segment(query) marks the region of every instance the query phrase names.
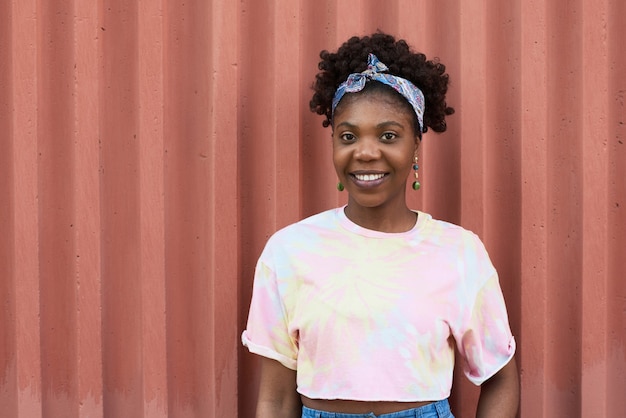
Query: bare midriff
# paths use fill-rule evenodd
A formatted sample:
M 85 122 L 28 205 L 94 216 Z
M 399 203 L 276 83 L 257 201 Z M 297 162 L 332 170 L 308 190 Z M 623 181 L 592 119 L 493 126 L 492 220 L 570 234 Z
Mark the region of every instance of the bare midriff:
M 339 413 L 365 414 L 370 413 L 377 415 L 391 413 L 416 408 L 432 403 L 431 401 L 405 402 L 394 402 L 378 401 L 374 402 L 364 401 L 336 400 L 311 399 L 305 396 L 301 395 L 302 404 L 308 408 L 323 411 Z

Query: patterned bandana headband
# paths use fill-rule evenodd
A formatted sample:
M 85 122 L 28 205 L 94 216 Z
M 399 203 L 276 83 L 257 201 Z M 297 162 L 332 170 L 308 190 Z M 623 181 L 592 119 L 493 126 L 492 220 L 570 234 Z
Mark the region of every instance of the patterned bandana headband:
M 339 85 L 335 93 L 332 104 L 332 114 L 334 115 L 335 110 L 339 102 L 346 93 L 353 93 L 361 91 L 366 86 L 367 81 L 372 80 L 380 82 L 391 87 L 408 100 L 417 115 L 420 131 L 424 131 L 423 121 L 424 107 L 424 96 L 421 90 L 408 80 L 388 74 L 382 74 L 389 69 L 384 63 L 380 62 L 374 54 L 370 53 L 368 56 L 368 66 L 366 70 L 360 73 L 353 73 L 349 75 L 346 81 Z

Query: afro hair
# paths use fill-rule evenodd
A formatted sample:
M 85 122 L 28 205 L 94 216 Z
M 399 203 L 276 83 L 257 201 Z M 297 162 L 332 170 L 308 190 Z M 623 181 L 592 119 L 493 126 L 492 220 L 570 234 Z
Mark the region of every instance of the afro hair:
M 332 101 L 336 90 L 341 83 L 345 81 L 350 74 L 364 71 L 367 67 L 367 58 L 369 53 L 373 53 L 389 68 L 388 73 L 409 80 L 421 90 L 425 97 L 424 126 L 424 133 L 429 128 L 436 132 L 444 132 L 446 128 L 445 116 L 453 114 L 455 109 L 447 106 L 445 96 L 448 88 L 449 78 L 445 71 L 445 66 L 436 60 L 427 60 L 425 54 L 412 52 L 404 40 L 396 40 L 393 36 L 379 32 L 368 36 L 351 38 L 347 41 L 334 53 L 324 50 L 320 52 L 319 72 L 313 85 L 314 94 L 310 103 L 310 110 L 318 114 L 327 116 L 322 125 L 326 127 L 332 124 Z

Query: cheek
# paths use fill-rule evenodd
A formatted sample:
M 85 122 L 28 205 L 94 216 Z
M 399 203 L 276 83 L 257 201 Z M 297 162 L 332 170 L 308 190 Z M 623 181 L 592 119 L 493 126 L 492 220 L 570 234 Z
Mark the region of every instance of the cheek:
M 333 149 L 332 158 L 333 164 L 335 168 L 335 169 L 339 174 L 345 165 L 345 157 L 339 152 L 335 149 Z
M 347 168 L 350 162 L 351 154 L 349 150 L 344 147 L 333 147 L 332 158 L 333 163 L 336 173 L 341 177 Z
M 399 170 L 399 171 L 404 172 L 408 175 L 412 172 L 413 168 L 414 161 L 413 160 L 413 156 L 412 154 L 410 158 L 405 157 L 397 159 L 396 163 Z

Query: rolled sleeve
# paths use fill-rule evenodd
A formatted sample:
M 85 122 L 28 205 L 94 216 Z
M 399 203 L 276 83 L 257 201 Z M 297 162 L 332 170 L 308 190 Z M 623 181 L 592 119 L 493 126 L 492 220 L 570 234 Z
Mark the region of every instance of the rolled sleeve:
M 465 360 L 463 370 L 468 379 L 476 385 L 480 385 L 495 374 L 510 361 L 516 351 L 516 343 L 510 329 L 505 302 L 499 285 L 498 276 L 494 273 L 477 293 L 474 301 L 473 308 L 468 316 L 468 320 L 459 332 L 457 337 L 457 346 L 461 355 Z
M 276 360 L 288 368 L 295 370 L 298 351 L 297 340 L 289 333 L 288 320 L 274 272 L 264 262 L 259 261 L 256 268 L 253 288 L 253 292 L 246 329 L 242 334 L 242 342 L 252 353 Z

